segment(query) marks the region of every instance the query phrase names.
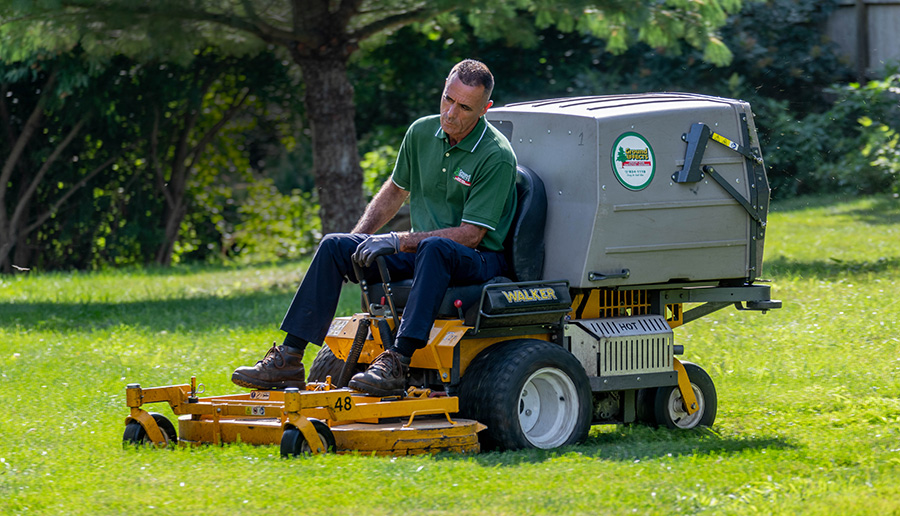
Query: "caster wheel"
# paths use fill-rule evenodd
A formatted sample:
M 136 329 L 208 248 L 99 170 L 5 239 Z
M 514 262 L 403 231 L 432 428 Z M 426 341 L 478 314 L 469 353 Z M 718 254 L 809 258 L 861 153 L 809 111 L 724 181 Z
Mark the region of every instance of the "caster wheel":
M 281 442 L 281 453 L 282 457 L 289 457 L 301 455 L 307 455 L 312 453 L 312 449 L 302 433 L 295 427 L 290 426 L 285 428 Z M 325 423 L 319 420 L 311 419 L 310 421 L 313 425 L 326 448 L 326 452 L 335 451 L 336 443 L 333 433 Z
M 690 429 L 700 426 L 712 426 L 716 416 L 717 408 L 717 394 L 712 380 L 706 371 L 695 364 L 688 362 L 682 362 L 689 378 L 693 391 L 698 403 L 698 410 L 692 414 L 687 413 L 681 393 L 677 386 L 671 386 L 661 387 L 657 390 L 654 409 L 657 425 L 671 428 Z
M 123 444 L 136 446 L 153 445 L 153 441 L 149 438 L 146 431 L 142 425 L 136 421 L 132 421 L 126 425 L 123 437 Z M 174 426 L 170 420 L 161 414 L 157 413 L 150 413 L 162 432 L 167 447 L 173 444 L 177 443 L 177 434 Z

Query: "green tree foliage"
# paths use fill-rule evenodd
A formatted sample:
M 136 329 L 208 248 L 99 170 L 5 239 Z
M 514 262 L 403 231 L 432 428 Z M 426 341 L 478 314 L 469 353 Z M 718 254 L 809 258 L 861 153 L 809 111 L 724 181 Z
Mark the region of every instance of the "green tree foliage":
M 360 106 L 358 117 L 364 151 L 385 145 L 396 146 L 401 136 L 382 125 L 394 126 L 435 109 L 433 100 L 442 85 L 427 71 L 448 66 L 460 57 L 473 56 L 489 62 L 497 80 L 493 99 L 499 105 L 538 98 L 660 91 L 684 91 L 747 99 L 754 109 L 775 196 L 788 196 L 825 187 L 813 179 L 815 166 L 825 161 L 816 154 L 807 154 L 802 134 L 816 132 L 814 123 L 806 132 L 800 122 L 807 116 L 828 110 L 836 99 L 826 86 L 850 79 L 853 71 L 837 57 L 836 47 L 825 38 L 825 22 L 837 3 L 833 0 L 772 0 L 746 3 L 739 13 L 732 14 L 721 31 L 721 38 L 735 55 L 728 66 L 714 66 L 704 61 L 702 52 L 684 43 L 668 49 L 655 48 L 639 42 L 620 55 L 609 54 L 604 40 L 577 32 L 567 33 L 553 27 L 536 32 L 537 46 L 514 49 L 480 38 L 465 20 L 445 19 L 430 25 L 396 31 L 386 38 L 384 44 L 354 61 L 351 71 Z M 859 129 L 853 117 L 851 132 L 841 131 L 833 134 L 852 135 Z M 824 155 L 834 154 L 840 146 L 828 145 Z
M 260 42 L 285 48 L 304 75 L 306 112 L 313 132 L 313 160 L 324 231 L 349 230 L 363 209 L 362 174 L 358 158 L 352 86 L 346 75 L 347 61 L 363 42 L 383 32 L 454 11 L 463 13 L 477 36 L 520 44 L 535 44 L 535 30 L 555 26 L 564 31 L 577 31 L 603 38 L 611 52 L 621 52 L 637 41 L 666 48 L 682 40 L 702 50 L 707 61 L 723 65 L 731 56 L 715 32 L 739 6 L 739 0 L 658 0 L 628 1 L 536 0 L 459 2 L 451 0 L 410 1 L 406 0 L 270 0 L 192 1 L 161 0 L 137 4 L 129 0 L 46 0 L 34 2 L 11 2 L 0 11 L 0 38 L 17 41 L 16 48 L 0 50 L 0 57 L 18 59 L 37 48 L 61 48 L 79 41 L 91 53 L 126 52 L 169 53 L 175 59 L 184 58 L 190 49 L 206 47 L 201 41 L 242 52 L 259 48 Z M 525 15 L 530 23 L 521 23 Z
M 293 83 L 287 83 L 266 95 L 272 99 L 265 103 L 261 97 L 255 100 L 252 111 L 243 113 L 219 132 L 205 158 L 196 167 L 198 172 L 192 177 L 190 193 L 192 205 L 186 216 L 176 248 L 178 257 L 191 260 L 227 257 L 242 261 L 300 257 L 312 251 L 321 237 L 318 209 L 310 189 L 278 188 L 269 171 L 293 168 L 288 152 L 297 146 L 291 134 L 296 130 L 294 113 L 300 109 L 284 89 Z M 286 101 L 282 104 L 274 101 L 279 98 Z
M 185 15 L 156 18 L 145 5 L 129 13 L 113 13 L 119 2 L 31 5 L 26 9 L 55 8 L 38 24 L 8 19 L 10 4 L 0 5 L 0 36 L 17 44 L 0 46 L 0 56 L 26 56 L 0 64 L 0 114 L 7 136 L 0 146 L 6 174 L 0 235 L 9 243 L 16 211 L 16 245 L 8 249 L 7 264 L 86 268 L 114 264 L 216 259 L 220 256 L 270 258 L 296 256 L 312 249 L 321 234 L 315 211 L 323 199 L 338 199 L 328 205 L 346 214 L 350 196 L 324 192 L 308 165 L 321 150 L 322 126 L 306 113 L 312 76 L 354 86 L 351 105 L 362 161 L 348 160 L 361 171 L 363 196 L 371 196 L 389 175 L 400 139 L 410 120 L 436 111 L 445 72 L 461 58 L 474 57 L 488 62 L 497 77 L 496 104 L 537 98 L 631 92 L 678 90 L 744 98 L 752 103 L 776 197 L 823 191 L 876 191 L 896 187 L 898 127 L 891 102 L 897 79 L 826 90 L 822 87 L 850 75 L 821 34 L 835 0 L 769 0 L 746 3 L 738 14 L 722 1 L 704 28 L 687 29 L 721 41 L 732 53 L 730 65 L 712 66 L 706 46 L 694 47 L 681 29 L 683 40 L 652 40 L 640 33 L 638 16 L 671 21 L 663 11 L 676 3 L 634 6 L 624 22 L 613 22 L 618 2 L 606 2 L 602 12 L 574 2 L 463 5 L 464 9 L 438 13 L 437 3 L 403 14 L 408 5 L 385 6 L 347 22 L 355 30 L 391 16 L 397 24 L 326 56 L 330 44 L 298 53 L 286 44 L 289 22 L 282 42 L 265 40 L 249 29 L 216 17 L 200 22 Z M 319 68 L 306 73 L 297 56 L 318 55 L 322 65 L 339 54 L 337 72 Z M 239 4 L 212 4 L 188 3 L 179 11 L 204 9 L 246 16 Z M 601 16 L 627 46 L 622 53 L 611 35 L 588 27 L 589 16 Z M 277 26 L 276 2 L 256 14 Z M 347 104 L 317 103 L 319 109 L 326 105 L 344 121 Z M 73 52 L 27 51 L 36 48 L 68 48 L 76 40 L 82 43 Z M 30 197 L 21 195 L 40 170 L 44 170 Z M 12 148 L 22 133 L 32 134 L 19 153 Z M 196 51 L 213 38 L 222 45 L 215 50 Z M 34 112 L 38 123 L 31 132 L 24 130 Z M 330 156 L 356 156 L 356 148 Z M 340 182 L 327 175 L 325 189 Z M 55 86 L 45 87 L 54 69 Z M 347 149 L 345 140 L 330 143 Z M 714 28 L 730 12 L 720 30 Z
M 162 239 L 155 252 L 155 262 L 166 265 L 170 263 L 184 218 L 188 212 L 192 199 L 188 193 L 192 176 L 210 170 L 199 166 L 214 140 L 225 125 L 245 108 L 252 91 L 272 81 L 275 64 L 264 55 L 248 59 L 221 56 L 213 52 L 202 52 L 186 66 L 171 64 L 155 64 L 159 69 L 140 78 L 141 92 L 136 98 L 137 104 L 131 113 L 136 123 L 142 124 L 141 133 L 146 139 L 145 153 L 155 190 L 164 201 L 161 218 Z M 209 173 L 216 175 L 219 171 L 214 169 Z
M 34 251 L 51 238 L 44 228 L 52 221 L 56 225 L 72 224 L 72 220 L 61 216 L 62 207 L 75 206 L 84 215 L 80 220 L 91 220 L 89 213 L 101 207 L 91 202 L 82 204 L 73 202 L 98 183 L 106 180 L 103 176 L 119 158 L 127 152 L 129 134 L 123 133 L 119 140 L 107 141 L 115 117 L 107 107 L 113 99 L 108 90 L 91 89 L 91 85 L 110 78 L 104 69 L 81 66 L 79 55 L 38 54 L 27 60 L 0 67 L 0 122 L 4 136 L 0 142 L 0 155 L 4 156 L 0 176 L 0 271 L 8 271 L 14 263 L 29 264 Z M 69 240 L 94 241 L 88 228 L 71 227 L 66 233 Z M 71 247 L 60 245 L 56 252 L 71 253 Z
M 735 73 L 744 79 L 747 92 L 751 91 L 757 96 L 789 101 L 792 111 L 800 113 L 821 112 L 828 104 L 825 94 L 825 87 L 837 81 L 848 81 L 852 76 L 852 70 L 840 58 L 835 44 L 827 39 L 825 27 L 828 19 L 837 7 L 837 0 L 769 0 L 747 3 L 741 13 L 733 17 L 723 31 L 723 39 L 735 53 L 735 58 L 727 70 L 728 77 Z M 709 69 L 705 75 L 709 79 L 716 75 L 716 71 Z
M 874 80 L 864 85 L 856 83 L 830 88 L 829 92 L 835 97 L 834 103 L 825 111 L 800 117 L 793 115 L 784 101 L 764 100 L 765 109 L 770 115 L 768 122 L 770 128 L 763 143 L 768 150 L 766 166 L 789 172 L 775 176 L 774 186 L 785 196 L 813 193 L 861 193 L 865 194 L 900 190 L 900 145 L 897 140 L 900 129 L 900 75 L 892 74 L 883 80 Z
M 67 54 L 40 54 L 30 60 L 6 65 L 0 72 L 0 121 L 7 136 L 3 140 L 5 160 L 0 185 L 0 267 L 6 270 L 13 264 L 88 268 L 103 263 L 169 263 L 181 254 L 194 253 L 214 242 L 228 250 L 226 223 L 216 219 L 219 210 L 207 193 L 219 192 L 223 208 L 232 195 L 240 201 L 246 187 L 256 180 L 249 153 L 242 152 L 244 139 L 222 136 L 231 119 L 243 115 L 246 125 L 266 120 L 290 133 L 297 110 L 288 93 L 297 85 L 287 76 L 285 65 L 268 52 L 250 58 L 222 57 L 210 51 L 200 52 L 186 65 L 153 61 L 139 62 L 120 56 L 86 67 L 80 50 Z

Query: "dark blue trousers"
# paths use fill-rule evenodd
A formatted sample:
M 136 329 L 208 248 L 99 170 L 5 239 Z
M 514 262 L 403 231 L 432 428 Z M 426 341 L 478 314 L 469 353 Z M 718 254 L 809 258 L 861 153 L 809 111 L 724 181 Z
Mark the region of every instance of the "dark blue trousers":
M 420 242 L 416 253 L 400 253 L 384 257 L 392 281 L 413 278 L 408 301 L 403 313 L 397 336 L 427 341 L 440 304 L 449 286 L 482 283 L 506 273 L 506 261 L 503 253 L 471 249 L 446 238 L 430 237 Z M 350 256 L 368 235 L 362 234 L 329 234 L 323 238 L 280 326 L 283 331 L 316 344 L 322 344 L 335 313 L 342 284 L 346 281 L 357 282 Z M 367 282 L 381 282 L 375 265 L 363 270 Z

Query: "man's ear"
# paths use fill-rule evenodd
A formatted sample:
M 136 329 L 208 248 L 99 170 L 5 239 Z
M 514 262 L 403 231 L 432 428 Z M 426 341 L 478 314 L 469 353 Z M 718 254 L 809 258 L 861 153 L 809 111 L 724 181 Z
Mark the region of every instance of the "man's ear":
M 485 106 L 483 112 L 482 111 L 482 116 L 484 115 L 493 104 L 493 100 L 489 100 Z

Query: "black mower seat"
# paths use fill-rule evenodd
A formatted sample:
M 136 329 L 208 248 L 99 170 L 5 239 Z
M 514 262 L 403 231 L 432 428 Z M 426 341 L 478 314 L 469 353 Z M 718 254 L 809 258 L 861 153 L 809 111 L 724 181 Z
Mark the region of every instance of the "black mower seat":
M 517 193 L 517 207 L 511 228 L 504 242 L 504 247 L 512 278 L 504 277 L 496 277 L 486 283 L 507 283 L 513 281 L 531 281 L 541 279 L 544 257 L 544 230 L 547 208 L 545 188 L 539 177 L 528 168 L 520 165 L 517 169 L 516 189 Z M 439 317 L 459 317 L 460 311 L 464 314 L 470 307 L 478 302 L 485 284 L 453 286 L 447 290 L 439 309 Z M 395 307 L 400 311 L 406 304 L 412 284 L 412 278 L 390 282 Z M 369 289 L 371 302 L 379 303 L 384 294 L 383 285 L 379 283 L 371 283 Z M 459 310 L 455 305 L 457 299 L 463 303 Z

